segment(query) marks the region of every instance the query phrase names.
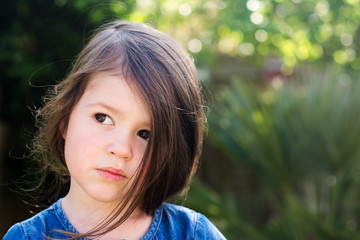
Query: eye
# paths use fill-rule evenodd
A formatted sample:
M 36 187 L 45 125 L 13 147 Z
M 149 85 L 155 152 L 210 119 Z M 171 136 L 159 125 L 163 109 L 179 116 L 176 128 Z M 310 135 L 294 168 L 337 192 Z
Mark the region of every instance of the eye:
M 137 134 L 138 136 L 146 140 L 149 140 L 150 136 L 150 131 L 146 130 L 140 130 Z
M 97 121 L 100 123 L 107 125 L 112 125 L 113 123 L 112 119 L 107 115 L 106 114 L 98 113 L 94 115 L 94 117 L 96 120 Z

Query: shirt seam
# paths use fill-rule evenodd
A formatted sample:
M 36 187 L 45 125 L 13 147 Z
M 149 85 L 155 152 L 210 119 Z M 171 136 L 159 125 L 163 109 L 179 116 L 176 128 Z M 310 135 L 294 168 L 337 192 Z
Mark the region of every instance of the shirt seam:
M 154 215 L 153 220 L 154 222 L 151 223 L 151 225 L 156 221 L 156 224 L 152 230 L 152 226 L 150 226 L 150 228 L 147 232 L 144 237 L 149 233 L 150 237 L 148 238 L 141 238 L 141 240 L 145 240 L 147 239 L 151 240 L 156 239 L 156 235 L 160 227 L 164 210 L 165 207 L 163 203 L 156 211 Z M 160 213 L 157 212 L 160 211 Z
M 32 233 L 27 233 L 24 228 L 22 223 L 20 223 L 18 224 L 23 235 L 25 240 L 31 239 L 29 238 L 32 236 L 36 236 L 38 239 L 39 235 L 38 234 Z
M 27 235 L 26 235 L 23 227 L 21 223 L 19 223 L 21 231 L 23 234 L 25 240 L 28 239 Z
M 64 198 L 60 198 L 55 204 L 53 210 L 55 214 L 55 215 L 58 219 L 61 224 L 66 231 L 72 233 L 78 233 L 78 232 L 75 228 L 71 223 L 65 214 L 64 210 L 63 209 L 61 204 L 63 199 Z
M 193 239 L 196 239 L 196 234 L 199 222 L 199 218 L 200 214 L 198 213 L 196 213 L 195 226 L 194 230 Z

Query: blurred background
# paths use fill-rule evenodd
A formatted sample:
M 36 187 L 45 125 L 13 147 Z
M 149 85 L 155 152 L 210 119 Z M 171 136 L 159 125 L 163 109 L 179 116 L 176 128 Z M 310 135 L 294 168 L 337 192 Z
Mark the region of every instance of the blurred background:
M 148 23 L 175 38 L 193 55 L 208 104 L 208 130 L 200 169 L 192 183 L 185 205 L 207 215 L 228 239 L 264 240 L 269 239 L 360 239 L 360 147 L 360 84 L 359 80 L 360 58 L 360 0 L 123 0 L 71 0 L 13 0 L 1 1 L 0 18 L 0 237 L 13 224 L 31 216 L 30 207 L 24 203 L 27 199 L 10 189 L 16 189 L 21 178 L 34 165 L 27 157 L 26 146 L 34 131 L 34 120 L 31 110 L 42 105 L 41 97 L 49 86 L 61 80 L 69 70 L 73 60 L 87 41 L 95 28 L 110 20 L 121 19 Z

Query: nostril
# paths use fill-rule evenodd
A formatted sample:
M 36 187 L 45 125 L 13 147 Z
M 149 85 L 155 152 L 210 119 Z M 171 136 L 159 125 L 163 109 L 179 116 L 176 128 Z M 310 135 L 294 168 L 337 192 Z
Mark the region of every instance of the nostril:
M 131 139 L 127 138 L 126 136 L 122 136 L 121 139 L 118 134 L 117 137 L 117 139 L 115 139 L 109 143 L 106 150 L 109 155 L 115 156 L 126 159 L 131 158 L 132 154 L 132 148 Z

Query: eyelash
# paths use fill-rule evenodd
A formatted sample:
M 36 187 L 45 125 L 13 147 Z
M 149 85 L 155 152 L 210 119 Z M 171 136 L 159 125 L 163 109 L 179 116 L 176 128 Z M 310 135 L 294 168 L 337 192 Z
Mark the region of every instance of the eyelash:
M 100 123 L 107 125 L 109 125 L 113 124 L 113 122 L 111 118 L 111 117 L 108 116 L 108 115 L 101 113 L 98 113 L 94 114 L 94 116 L 95 120 L 99 122 Z M 110 119 L 111 123 L 106 123 L 104 122 L 108 119 Z
M 102 113 L 97 113 L 93 115 L 95 116 L 94 117 L 97 122 L 107 125 L 109 125 L 113 124 L 112 118 L 107 115 Z M 138 131 L 137 135 L 141 138 L 145 140 L 149 140 L 150 138 L 150 131 L 146 130 L 141 130 L 139 131 Z M 108 117 L 109 120 L 110 118 L 111 123 L 104 123 Z

